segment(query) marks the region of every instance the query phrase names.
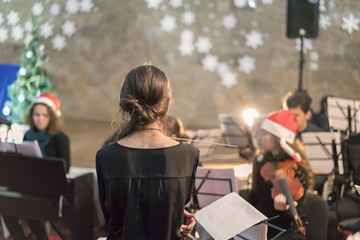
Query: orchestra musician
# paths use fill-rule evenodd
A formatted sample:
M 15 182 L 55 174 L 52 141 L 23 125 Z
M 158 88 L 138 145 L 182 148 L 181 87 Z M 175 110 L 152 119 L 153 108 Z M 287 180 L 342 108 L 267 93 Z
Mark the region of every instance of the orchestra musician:
M 313 185 L 312 179 L 308 177 L 311 170 L 301 141 L 295 137 L 298 122 L 293 113 L 282 109 L 278 111 L 270 114 L 261 124 L 262 134 L 260 140 L 260 144 L 261 152 L 254 161 L 253 170 L 253 180 L 252 187 L 249 198 L 249 202 L 256 208 L 269 218 L 279 215 L 279 216 L 270 223 L 287 230 L 280 239 L 326 239 L 327 213 L 327 204 L 320 197 L 309 192 Z M 278 232 L 276 229 L 268 228 L 268 237 L 274 237 Z M 290 196 L 286 196 L 284 187 L 288 188 Z M 322 218 L 318 216 L 320 210 L 324 214 Z M 290 197 L 295 202 L 289 202 L 286 197 Z M 305 213 L 305 221 L 301 218 Z

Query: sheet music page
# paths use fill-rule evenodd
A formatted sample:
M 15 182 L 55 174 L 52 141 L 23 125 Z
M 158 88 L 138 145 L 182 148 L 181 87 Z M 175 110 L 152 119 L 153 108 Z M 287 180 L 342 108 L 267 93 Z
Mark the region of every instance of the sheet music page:
M 267 232 L 268 226 L 265 224 L 260 224 L 251 227 L 245 230 L 236 236 L 235 235 L 234 240 L 241 240 L 243 239 L 237 236 L 239 235 L 244 238 L 246 238 L 250 240 L 254 239 L 259 240 L 263 240 L 267 239 Z
M 242 198 L 236 193 L 233 192 L 227 195 L 196 212 L 195 218 L 210 235 L 216 240 L 226 240 L 233 237 L 239 233 L 242 232 L 257 223 L 268 218 L 260 212 Z M 255 237 L 250 239 L 256 239 Z
M 359 194 L 360 196 L 360 186 L 359 185 L 355 185 L 355 187 L 357 191 Z

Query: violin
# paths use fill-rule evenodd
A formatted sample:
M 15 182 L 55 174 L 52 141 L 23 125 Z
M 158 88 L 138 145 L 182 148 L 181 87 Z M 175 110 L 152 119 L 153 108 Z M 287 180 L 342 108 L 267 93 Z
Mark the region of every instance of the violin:
M 280 162 L 266 162 L 262 167 L 260 171 L 261 175 L 264 179 L 271 187 L 271 192 L 272 198 L 281 193 L 283 193 L 286 197 L 287 203 L 289 204 L 291 212 L 297 225 L 299 231 L 304 235 L 306 235 L 306 230 L 297 211 L 293 201 L 297 201 L 305 194 L 304 188 L 300 182 L 300 180 L 296 177 L 297 163 L 291 159 Z

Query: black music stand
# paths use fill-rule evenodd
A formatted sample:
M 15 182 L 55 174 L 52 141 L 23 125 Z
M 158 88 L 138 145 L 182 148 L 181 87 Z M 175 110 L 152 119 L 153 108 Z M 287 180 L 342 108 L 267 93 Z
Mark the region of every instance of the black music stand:
M 207 157 L 212 154 L 217 145 L 208 143 L 217 143 L 219 140 L 221 136 L 221 129 L 217 128 L 212 128 L 214 129 L 199 129 L 195 132 L 193 137 L 192 140 L 196 140 L 200 142 L 198 142 L 194 141 L 190 143 L 195 146 L 199 149 L 201 158 L 206 157 Z
M 350 133 L 360 133 L 360 118 L 359 114 L 360 106 L 360 101 L 356 100 L 342 98 L 328 97 L 327 100 L 327 108 L 329 124 L 330 129 L 334 130 L 343 131 Z
M 241 117 L 236 115 L 220 114 L 219 113 L 218 117 L 220 124 L 220 128 L 222 129 L 224 138 L 228 144 L 239 146 L 239 148 L 244 148 L 252 146 L 252 137 L 249 128 Z

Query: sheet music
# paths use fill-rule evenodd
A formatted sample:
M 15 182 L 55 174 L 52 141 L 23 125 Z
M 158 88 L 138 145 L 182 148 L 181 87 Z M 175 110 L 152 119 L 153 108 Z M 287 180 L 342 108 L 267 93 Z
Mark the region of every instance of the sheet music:
M 0 151 L 3 152 L 12 152 L 39 157 L 43 157 L 38 143 L 35 139 L 35 141 L 23 141 L 22 143 L 6 142 L 0 142 Z
M 355 187 L 357 191 L 359 194 L 360 196 L 360 186 L 359 185 L 355 185 Z
M 314 173 L 319 174 L 327 174 L 331 173 L 334 167 L 334 162 L 332 156 L 332 141 L 334 138 L 338 155 L 341 151 L 340 138 L 340 132 L 306 132 L 301 134 L 301 138 L 303 143 L 305 147 L 306 153 L 310 163 L 310 165 Z M 343 165 L 342 156 L 340 155 L 338 159 L 339 173 L 343 174 L 344 170 L 343 169 Z M 319 138 L 321 142 L 325 145 L 326 151 L 319 141 L 318 138 Z
M 231 238 L 263 220 L 268 218 L 260 212 L 242 198 L 236 193 L 233 192 L 212 203 L 211 204 L 195 213 L 195 218 L 210 235 L 216 240 L 226 240 Z M 250 239 L 259 239 L 252 236 L 250 236 Z M 257 228 L 254 230 L 262 230 Z
M 262 224 L 255 225 L 245 230 L 234 237 L 234 240 L 243 240 L 244 237 L 250 240 L 254 239 L 258 240 L 267 239 L 267 231 L 268 227 L 267 225 L 262 223 Z M 241 238 L 237 236 L 239 235 L 243 238 Z
M 351 110 L 351 116 L 352 120 L 351 122 L 352 132 L 360 132 L 360 115 L 359 113 L 360 101 L 356 100 L 342 98 L 328 97 L 327 100 L 328 110 L 327 108 L 328 115 L 329 125 L 331 129 L 345 131 L 348 129 L 348 106 Z

